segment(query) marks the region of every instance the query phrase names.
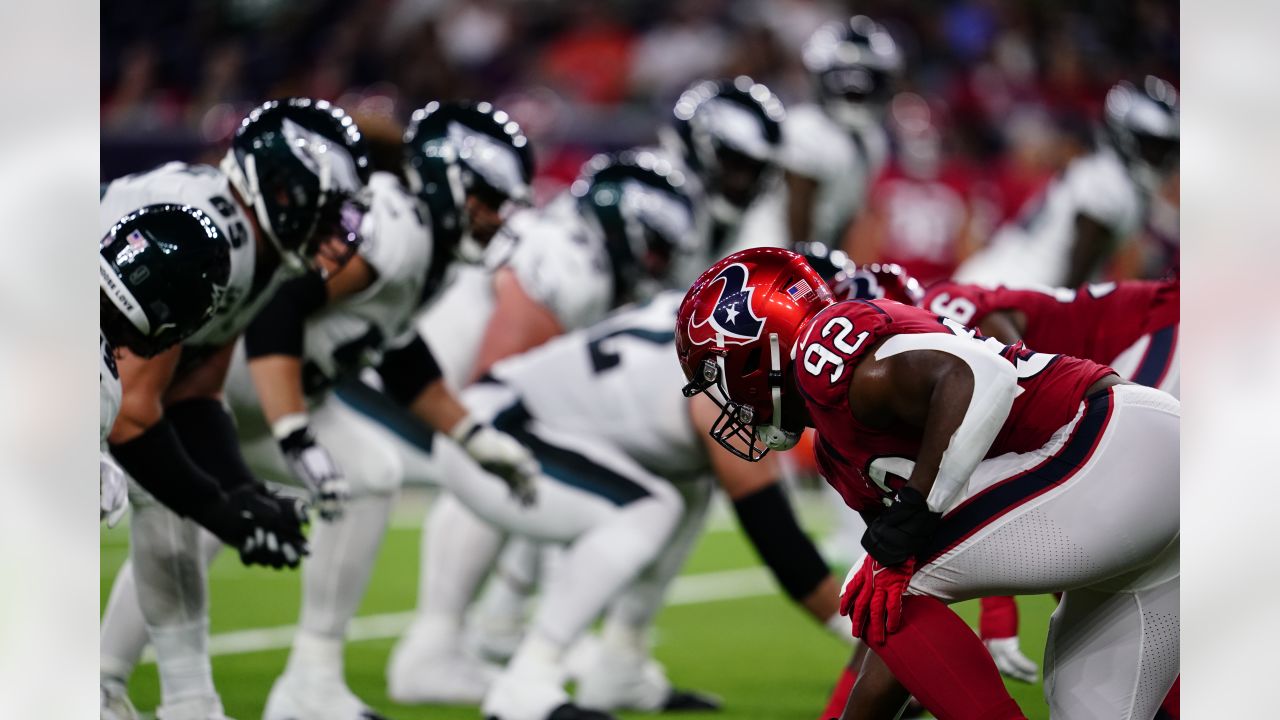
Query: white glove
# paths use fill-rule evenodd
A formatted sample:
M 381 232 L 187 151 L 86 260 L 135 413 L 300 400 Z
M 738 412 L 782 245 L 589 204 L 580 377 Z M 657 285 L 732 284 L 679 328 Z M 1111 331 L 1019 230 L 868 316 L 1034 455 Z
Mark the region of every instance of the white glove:
M 457 424 L 449 434 L 481 467 L 502 479 L 522 505 L 529 506 L 535 501 L 534 476 L 539 472 L 539 464 L 530 451 L 516 439 L 507 434 L 468 416 Z
M 299 416 L 290 416 L 277 422 L 273 428 L 282 452 L 290 469 L 311 493 L 312 503 L 324 521 L 336 520 L 342 516 L 344 506 L 351 494 L 349 484 L 327 450 L 317 444 L 303 418 L 301 426 L 293 422 L 284 422 Z
M 128 489 L 126 476 L 123 470 L 109 457 L 105 453 L 100 455 L 100 521 L 105 520 L 109 528 L 115 527 L 124 514 L 128 507 Z
M 1017 637 L 984 640 L 985 644 L 1001 674 L 1012 679 L 1028 683 L 1035 683 L 1038 678 L 1038 665 L 1024 655 L 1019 648 Z

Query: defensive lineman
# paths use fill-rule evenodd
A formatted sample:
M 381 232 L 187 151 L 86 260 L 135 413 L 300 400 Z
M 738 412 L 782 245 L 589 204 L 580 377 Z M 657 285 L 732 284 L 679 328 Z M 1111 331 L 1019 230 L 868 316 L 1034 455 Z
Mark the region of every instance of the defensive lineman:
M 829 289 L 798 254 L 764 249 L 735 254 L 708 270 L 687 295 L 677 322 L 677 348 L 692 391 L 711 391 L 724 410 L 723 444 L 749 460 L 794 445 L 804 425 L 817 428 L 816 453 L 821 472 L 868 521 L 866 562 L 851 571 L 841 600 L 855 631 L 928 708 L 951 717 L 1020 717 L 980 642 L 939 600 L 949 602 L 986 595 L 1067 590 L 1051 624 L 1046 664 L 1046 695 L 1055 718 L 1152 717 L 1178 673 L 1178 402 L 1163 392 L 1122 382 L 1110 369 L 1085 360 L 1033 352 L 1018 344 L 1007 347 L 923 310 L 885 301 L 833 303 Z M 963 673 L 930 672 L 940 662 Z M 1108 667 L 1105 678 L 1091 668 Z

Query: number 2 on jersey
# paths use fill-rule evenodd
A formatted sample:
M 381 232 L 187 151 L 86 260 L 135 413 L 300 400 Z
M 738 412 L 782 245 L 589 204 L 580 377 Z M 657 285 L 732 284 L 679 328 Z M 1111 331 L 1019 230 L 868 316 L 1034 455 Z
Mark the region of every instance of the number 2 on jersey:
M 808 373 L 819 376 L 829 364 L 835 366 L 828 380 L 834 384 L 841 376 L 845 368 L 845 359 L 821 343 L 813 342 L 805 349 L 803 357 L 803 366 Z M 847 317 L 837 316 L 828 321 L 819 333 L 822 338 L 829 338 L 835 349 L 847 356 L 855 355 L 869 335 L 869 331 L 861 331 L 851 345 L 845 339 L 854 329 L 852 322 Z M 832 330 L 838 326 L 839 330 L 831 338 Z

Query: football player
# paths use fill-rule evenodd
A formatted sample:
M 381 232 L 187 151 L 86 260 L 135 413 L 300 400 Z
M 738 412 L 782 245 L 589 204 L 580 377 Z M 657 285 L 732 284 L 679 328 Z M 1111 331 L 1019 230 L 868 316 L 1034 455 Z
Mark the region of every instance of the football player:
M 1165 81 L 1148 75 L 1140 87 L 1123 80 L 1106 95 L 1104 110 L 1105 139 L 1095 152 L 1072 161 L 1042 192 L 1025 207 L 1017 219 L 999 228 L 986 247 L 973 255 L 958 268 L 953 279 L 966 283 L 1033 283 L 1050 286 L 1077 287 L 1096 278 L 1117 249 L 1141 226 L 1152 198 L 1166 178 L 1178 170 L 1179 108 L 1176 89 Z
M 1176 278 L 1162 281 L 1125 281 L 1090 284 L 1074 289 L 1009 285 L 987 286 L 946 282 L 932 285 L 919 305 L 937 314 L 954 319 L 1004 343 L 1022 341 L 1038 349 L 1106 363 L 1122 377 L 1142 385 L 1158 388 L 1178 397 L 1180 389 L 1180 369 L 1178 343 L 1180 281 Z
M 694 220 L 683 177 L 655 153 L 642 151 L 593 158 L 567 193 L 542 210 L 518 214 L 502 233 L 515 243 L 498 249 L 508 256 L 493 274 L 491 292 L 481 284 L 474 312 L 492 308 L 481 346 L 466 360 L 453 359 L 459 385 L 488 370 L 493 362 L 600 319 L 609 309 L 626 302 L 665 279 L 682 256 L 692 250 Z M 431 509 L 424 532 L 418 617 L 393 654 L 388 671 L 390 696 L 401 702 L 480 702 L 493 675 L 461 653 L 462 616 L 472 597 L 457 590 L 468 585 L 467 577 L 488 572 L 490 561 L 478 549 L 492 533 L 488 526 L 451 495 L 442 495 Z M 408 431 L 400 447 L 408 476 L 438 484 L 465 471 L 455 466 L 466 460 L 449 445 Z M 360 388 L 343 387 L 339 395 L 376 420 L 398 427 L 394 409 L 376 406 L 376 398 L 359 397 Z M 438 306 L 424 319 L 424 334 L 446 344 L 462 310 L 455 303 L 453 317 L 441 316 Z
M 680 269 L 682 285 L 697 275 L 705 264 L 739 248 L 780 242 L 778 229 L 771 225 L 778 203 L 779 161 L 786 115 L 781 101 L 767 87 L 742 75 L 731 80 L 697 82 L 680 95 L 675 105 L 670 123 L 659 128 L 659 139 L 664 152 L 690 181 L 690 194 L 695 197 L 706 256 L 691 257 L 692 267 Z
M 103 698 L 121 695 L 148 635 L 157 655 L 162 702 L 156 716 L 165 720 L 223 718 L 221 704 L 213 685 L 207 649 L 207 599 L 200 543 L 237 546 L 244 562 L 294 568 L 308 549 L 301 527 L 306 518 L 300 503 L 268 493 L 241 456 L 234 426 L 220 399 L 236 338 L 282 282 L 309 267 L 320 254 L 340 264 L 358 243 L 359 197 L 369 173 L 363 138 L 349 116 L 324 101 L 295 98 L 264 103 L 246 116 L 219 168 L 175 163 L 108 183 L 101 199 L 101 217 L 107 227 L 127 211 L 160 201 L 188 205 L 209 216 L 230 244 L 230 276 L 213 318 L 179 347 L 149 358 L 123 356 L 118 364 L 124 389 L 120 413 L 108 439 L 111 453 L 133 480 L 130 558 L 117 577 L 102 625 Z M 201 537 L 201 525 L 213 534 Z
M 926 708 L 944 717 L 1020 717 L 985 649 L 964 623 L 942 604 L 985 595 L 1066 591 L 1051 623 L 1046 660 L 1046 695 L 1054 718 L 1152 717 L 1178 674 L 1178 400 L 1158 390 L 1124 382 L 1110 369 L 1087 360 L 1035 352 L 1018 343 L 1008 346 L 924 310 L 884 300 L 836 303 L 824 282 L 798 255 L 778 249 L 755 249 L 736 254 L 711 267 L 687 293 L 677 321 L 677 347 L 690 392 L 706 392 L 723 410 L 714 436 L 729 450 L 750 461 L 793 446 L 806 425 L 816 428 L 815 454 L 821 473 L 867 521 L 865 562 L 850 571 L 840 603 L 856 634 Z
M 264 714 L 265 720 L 360 720 L 377 717 L 344 683 L 342 656 L 345 631 L 363 596 L 403 473 L 389 437 L 357 419 L 354 412 L 330 396 L 332 387 L 343 380 L 355 378 L 363 367 L 375 367 L 383 394 L 406 408 L 425 429 L 446 434 L 477 464 L 506 481 L 525 502 L 532 501 L 532 475 L 537 463 L 518 441 L 469 415 L 443 381 L 438 366 L 414 323 L 423 301 L 430 301 L 454 256 L 477 259 L 497 229 L 508 205 L 528 203 L 533 165 L 528 141 L 511 118 L 488 103 L 431 103 L 413 115 L 407 158 L 452 164 L 410 173 L 458 183 L 459 204 L 428 209 L 390 172 L 374 172 L 369 180 L 370 206 L 361 226 L 362 243 L 356 255 L 335 273 L 315 271 L 284 283 L 247 329 L 243 352 L 228 383 L 228 394 L 251 468 L 279 482 L 302 481 L 323 519 L 311 530 L 311 557 L 303 565 L 303 596 L 299 628 L 286 669 L 272 688 Z
M 889 141 L 882 121 L 903 63 L 898 47 L 886 29 L 868 17 L 861 15 L 820 27 L 804 46 L 802 60 L 814 84 L 818 103 L 792 106 L 783 127 L 783 164 L 786 169 L 786 232 L 792 243 L 815 241 L 839 248 L 848 227 L 865 202 L 870 185 L 888 159 Z
M 225 289 L 230 275 L 229 245 L 212 220 L 199 210 L 188 206 L 156 204 L 136 209 L 118 220 L 100 241 L 100 442 L 103 450 L 100 460 L 100 518 L 113 528 L 127 508 L 127 483 L 123 472 L 106 451 L 106 442 L 119 410 L 122 392 L 115 358 L 119 347 L 140 358 L 152 357 L 193 334 L 213 315 L 219 293 Z

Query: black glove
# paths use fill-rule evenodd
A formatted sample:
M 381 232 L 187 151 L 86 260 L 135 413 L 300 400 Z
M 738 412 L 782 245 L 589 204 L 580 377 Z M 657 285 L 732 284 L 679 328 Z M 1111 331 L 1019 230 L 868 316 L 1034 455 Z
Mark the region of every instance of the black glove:
M 934 534 L 941 515 L 928 509 L 926 498 L 912 487 L 903 487 L 898 492 L 892 504 L 871 522 L 862 538 L 861 544 L 877 562 L 885 566 L 899 565 L 919 552 Z
M 227 544 L 239 550 L 241 561 L 246 565 L 264 565 L 279 569 L 283 567 L 296 568 L 310 549 L 302 529 L 307 520 L 306 507 L 301 501 L 275 494 L 263 486 L 255 484 L 237 487 L 226 496 L 226 502 L 210 509 L 199 522 Z
M 325 448 L 317 444 L 308 427 L 301 427 L 278 441 L 288 465 L 293 473 L 311 493 L 312 502 L 322 519 L 329 521 L 340 518 L 345 504 L 350 496 L 350 487 L 336 464 Z

